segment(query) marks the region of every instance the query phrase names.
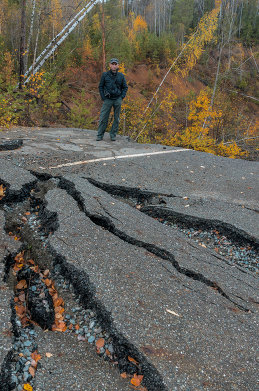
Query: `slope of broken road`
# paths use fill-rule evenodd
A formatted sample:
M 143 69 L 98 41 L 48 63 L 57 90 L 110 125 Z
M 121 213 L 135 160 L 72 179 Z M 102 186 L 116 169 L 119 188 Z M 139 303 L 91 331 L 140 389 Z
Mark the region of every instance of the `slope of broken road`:
M 64 307 L 66 314 L 73 305 L 69 305 L 70 297 L 74 296 L 81 310 L 93 311 L 96 331 L 86 338 L 79 321 L 77 337 L 50 331 L 45 334 L 34 324 L 39 355 L 48 350 L 59 352 L 53 364 L 45 358 L 40 360 L 41 366 L 26 380 L 36 389 L 68 390 L 72 387 L 101 390 L 128 389 L 133 378 L 137 389 L 158 390 L 254 390 L 256 385 L 256 354 L 258 322 L 258 274 L 189 238 L 180 231 L 163 223 L 165 219 L 202 231 L 209 227 L 217 230 L 219 236 L 225 236 L 238 247 L 240 252 L 252 251 L 258 257 L 257 163 L 231 160 L 192 151 L 169 148 L 165 151 L 161 146 L 140 146 L 121 138 L 115 146 L 105 142 L 100 146 L 93 141 L 94 133 L 62 129 L 28 132 L 17 150 L 1 152 L 0 183 L 2 187 L 1 214 L 2 242 L 15 243 L 15 249 L 2 244 L 2 258 L 5 263 L 5 288 L 1 291 L 10 298 L 14 277 L 9 267 L 18 251 L 28 252 L 40 269 L 50 271 L 54 280 L 60 278 L 69 286 Z M 14 372 L 11 341 L 2 353 L 2 377 L 10 389 L 18 389 L 22 382 L 18 378 L 16 387 L 5 373 L 8 367 Z M 97 347 L 97 354 L 111 359 L 109 364 L 89 351 L 84 362 L 83 351 L 88 351 L 87 339 L 95 342 L 99 335 L 109 347 L 103 355 Z M 88 371 L 78 379 L 67 368 L 72 365 L 79 373 L 87 365 Z M 69 359 L 78 344 L 80 348 L 74 361 Z M 68 372 L 61 386 L 59 375 L 63 370 Z M 18 129 L 15 134 L 8 133 L 9 138 L 23 135 Z M 4 306 L 5 318 L 11 317 L 10 311 Z M 86 380 L 92 372 L 95 383 Z M 256 258 L 253 265 L 259 265 Z

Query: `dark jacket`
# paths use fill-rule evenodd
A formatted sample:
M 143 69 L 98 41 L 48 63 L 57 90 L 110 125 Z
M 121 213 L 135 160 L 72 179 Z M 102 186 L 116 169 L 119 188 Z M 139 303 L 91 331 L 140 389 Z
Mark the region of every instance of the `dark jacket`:
M 114 73 L 110 70 L 111 71 L 105 72 L 103 73 L 99 84 L 99 90 L 102 100 L 109 99 L 118 99 L 120 96 L 123 100 L 125 98 L 128 88 L 125 78 L 123 74 L 119 72 Z

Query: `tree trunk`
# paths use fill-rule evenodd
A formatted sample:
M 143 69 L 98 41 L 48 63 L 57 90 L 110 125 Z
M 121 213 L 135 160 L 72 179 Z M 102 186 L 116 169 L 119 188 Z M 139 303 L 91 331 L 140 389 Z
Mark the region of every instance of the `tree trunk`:
M 31 72 L 33 68 L 33 75 L 42 67 L 45 62 L 55 51 L 68 36 L 75 28 L 93 7 L 97 2 L 97 0 L 90 0 L 86 6 L 64 27 L 60 33 L 56 35 L 56 36 L 44 50 L 37 58 L 34 63 L 29 69 L 26 74 L 27 77 L 24 84 L 28 83 L 31 78 L 30 72 Z
M 26 12 L 26 0 L 21 0 L 21 22 L 20 41 L 20 50 L 19 69 L 19 89 L 22 89 L 23 81 L 24 83 L 25 65 L 25 48 L 26 28 L 26 15 L 25 10 Z
M 26 73 L 27 69 L 28 61 L 28 57 L 29 53 L 31 40 L 33 32 L 34 21 L 35 17 L 35 10 L 36 0 L 33 0 L 32 8 L 31 19 L 30 29 L 29 34 L 26 51 L 24 61 L 24 70 Z
M 102 0 L 101 10 L 102 14 L 102 20 L 101 24 L 102 34 L 102 68 L 103 72 L 105 72 L 106 66 L 106 46 L 105 29 L 105 23 L 104 6 L 104 0 Z

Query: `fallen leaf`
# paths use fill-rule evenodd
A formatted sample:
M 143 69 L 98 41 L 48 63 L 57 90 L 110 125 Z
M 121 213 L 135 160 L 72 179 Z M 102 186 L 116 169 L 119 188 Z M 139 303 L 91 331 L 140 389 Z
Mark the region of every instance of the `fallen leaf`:
M 181 316 L 177 313 L 169 309 L 166 309 L 167 312 L 178 317 L 179 317 Z
M 137 387 L 140 386 L 141 383 L 143 378 L 143 375 L 138 375 L 134 374 L 134 376 L 131 380 L 131 384 L 132 384 Z
M 0 200 L 5 196 L 5 192 L 6 188 L 5 189 L 3 185 L 0 185 Z
M 199 243 L 200 246 L 204 248 L 206 248 L 206 245 L 202 243 Z
M 28 391 L 33 391 L 32 385 L 31 387 L 29 384 L 24 384 L 24 386 L 23 390 Z
M 32 359 L 31 361 L 31 365 L 33 368 L 37 368 L 37 362 L 36 361 Z
M 104 338 L 99 338 L 96 342 L 96 347 L 99 349 L 103 347 L 105 343 L 105 342 Z
M 128 359 L 131 363 L 132 362 L 136 365 L 138 365 L 138 362 L 133 358 L 129 356 L 128 355 Z
M 19 295 L 19 299 L 21 302 L 25 301 L 25 294 L 23 293 Z
M 40 354 L 37 353 L 37 351 L 35 351 L 31 354 L 31 358 L 37 362 L 42 358 Z
M 24 314 L 25 310 L 25 307 L 21 305 L 17 306 L 15 306 L 16 311 L 18 315 L 20 315 Z
M 51 356 L 52 358 L 53 354 L 48 352 L 46 353 L 46 357 L 50 358 Z
M 64 302 L 62 298 L 57 298 L 56 301 L 54 297 L 53 296 L 54 301 L 54 305 L 58 307 L 59 307 L 59 306 L 64 304 Z
M 81 329 L 80 328 L 80 327 L 77 323 L 75 326 L 76 331 L 77 330 Z
M 52 327 L 52 331 L 55 331 L 62 332 L 66 331 L 67 327 L 65 322 L 60 321 L 60 322 Z
M 27 288 L 27 284 L 26 280 L 21 280 L 21 282 L 20 280 L 16 286 L 16 289 L 26 289 Z
M 24 252 L 21 252 L 17 254 L 14 259 L 17 263 L 18 260 L 20 262 L 22 259 L 23 261 Z
M 125 379 L 126 377 L 127 379 L 127 375 L 126 372 L 124 372 L 120 374 L 121 377 Z
M 33 378 L 35 375 L 35 368 L 32 367 L 32 365 L 29 369 L 29 372 Z
M 31 213 L 29 212 L 25 212 L 25 215 L 29 216 Z
M 62 312 L 63 307 L 59 306 L 55 306 L 55 313 L 56 312 Z M 55 303 L 53 304 L 55 305 Z
M 27 326 L 29 321 L 29 320 L 26 316 L 25 314 L 21 319 L 21 322 L 23 326 Z
M 47 286 L 47 287 L 51 286 L 52 282 L 51 280 L 47 279 L 45 279 L 44 282 Z

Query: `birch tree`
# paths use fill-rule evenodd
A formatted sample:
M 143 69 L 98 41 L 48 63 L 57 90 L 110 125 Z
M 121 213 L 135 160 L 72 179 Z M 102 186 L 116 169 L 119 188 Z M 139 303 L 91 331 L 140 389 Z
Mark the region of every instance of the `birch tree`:
M 25 56 L 25 50 L 26 30 L 26 0 L 21 0 L 21 23 L 20 42 L 20 51 L 19 70 L 19 89 L 22 89 L 25 71 L 25 60 L 24 62 Z
M 62 29 L 60 33 L 58 33 L 37 58 L 34 65 L 30 67 L 26 74 L 25 84 L 28 83 L 31 77 L 30 73 L 33 71 L 33 75 L 34 74 L 39 71 L 46 61 L 57 49 L 69 35 L 78 25 L 85 17 L 88 13 L 93 7 L 93 6 L 99 2 L 99 0 L 90 0 L 86 6 L 81 9 L 75 17 Z
M 32 3 L 32 7 L 30 25 L 30 29 L 27 43 L 26 48 L 24 59 L 24 69 L 25 73 L 27 71 L 28 59 L 31 43 L 32 36 L 33 32 L 33 29 L 35 21 L 35 14 L 36 0 L 33 0 Z

